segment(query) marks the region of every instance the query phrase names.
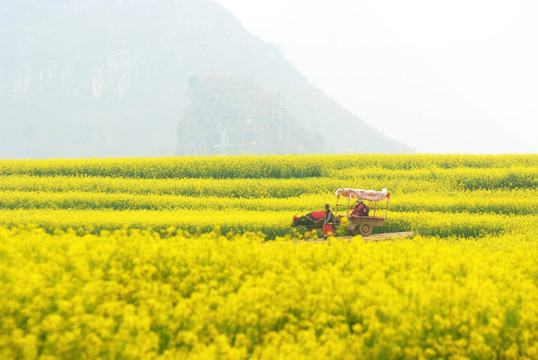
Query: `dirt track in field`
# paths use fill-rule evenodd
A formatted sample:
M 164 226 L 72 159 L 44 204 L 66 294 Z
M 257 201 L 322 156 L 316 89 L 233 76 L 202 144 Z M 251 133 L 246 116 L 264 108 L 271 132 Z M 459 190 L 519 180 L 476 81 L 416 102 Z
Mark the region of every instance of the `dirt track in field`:
M 419 233 L 412 231 L 407 232 L 386 233 L 378 234 L 374 234 L 366 236 L 362 236 L 362 239 L 366 242 L 374 242 L 390 240 L 403 239 L 407 239 L 412 238 Z M 354 236 L 343 236 L 339 237 L 332 238 L 338 240 L 346 240 L 350 241 Z M 323 238 L 319 238 L 314 240 L 307 240 L 307 242 L 326 242 L 327 240 Z

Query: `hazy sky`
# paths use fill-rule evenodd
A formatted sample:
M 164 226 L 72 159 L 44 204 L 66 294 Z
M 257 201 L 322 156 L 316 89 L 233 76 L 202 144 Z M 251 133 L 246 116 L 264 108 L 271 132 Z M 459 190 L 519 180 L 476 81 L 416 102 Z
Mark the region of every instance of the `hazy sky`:
M 435 131 L 435 120 L 441 124 L 452 123 L 451 127 L 437 129 L 449 135 L 468 130 L 480 137 L 481 129 L 492 127 L 497 123 L 505 134 L 512 133 L 526 142 L 526 151 L 538 152 L 538 36 L 538 1 L 528 0 L 498 1 L 490 0 L 442 1 L 420 0 L 382 0 L 378 1 L 344 0 L 323 1 L 311 0 L 216 0 L 236 16 L 249 31 L 263 40 L 278 45 L 285 55 L 310 81 L 351 111 L 390 136 L 415 147 L 418 151 L 445 152 L 450 148 L 450 143 L 443 144 L 442 138 L 431 136 Z M 491 144 L 463 147 L 461 152 L 495 152 L 499 138 L 492 137 Z M 422 133 L 416 129 L 434 127 Z

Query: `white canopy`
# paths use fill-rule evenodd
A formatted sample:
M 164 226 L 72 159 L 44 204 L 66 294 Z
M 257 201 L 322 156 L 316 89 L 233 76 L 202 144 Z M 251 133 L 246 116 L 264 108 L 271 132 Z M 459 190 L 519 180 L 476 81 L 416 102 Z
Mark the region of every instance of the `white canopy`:
M 373 201 L 379 201 L 387 199 L 387 201 L 390 197 L 390 193 L 388 193 L 386 188 L 383 188 L 382 191 L 367 190 L 346 188 L 340 188 L 342 189 L 337 189 L 335 193 L 338 199 L 342 196 L 348 197 L 348 199 L 352 198 L 363 199 Z

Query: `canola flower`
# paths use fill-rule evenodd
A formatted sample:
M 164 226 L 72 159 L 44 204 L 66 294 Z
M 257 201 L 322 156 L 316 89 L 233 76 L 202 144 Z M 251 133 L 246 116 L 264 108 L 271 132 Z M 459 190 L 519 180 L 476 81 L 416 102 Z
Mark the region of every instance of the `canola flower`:
M 147 358 L 254 359 L 470 358 L 538 359 L 538 205 L 538 155 L 342 155 L 334 156 L 250 156 L 138 159 L 0 160 L 0 359 Z M 333 239 L 328 244 L 303 241 L 321 235 L 289 228 L 293 215 L 320 209 L 327 202 L 334 206 L 334 190 L 339 187 L 388 188 L 392 195 L 386 227 L 375 231 L 387 232 L 417 230 L 423 235 L 410 240 L 367 244 L 358 236 L 350 242 Z M 346 235 L 345 227 L 337 235 Z
M 236 198 L 209 196 L 202 199 L 196 196 L 125 193 L 110 193 L 90 191 L 45 192 L 27 191 L 0 191 L 0 208 L 7 209 L 59 209 L 94 210 L 103 209 L 126 210 L 168 210 L 181 209 L 214 211 L 235 209 L 257 211 L 288 211 L 307 212 L 329 200 L 327 194 L 308 194 L 294 197 L 280 198 L 267 197 L 263 198 Z M 428 192 L 417 192 L 410 194 L 399 194 L 390 202 L 390 210 L 398 212 L 416 211 L 465 212 L 478 214 L 484 213 L 528 215 L 535 214 L 538 207 L 538 189 L 518 189 L 509 191 L 501 190 L 481 190 L 439 194 L 434 197 Z M 337 211 L 345 212 L 346 202 L 344 198 Z
M 79 234 L 96 233 L 126 228 L 141 229 L 151 228 L 159 232 L 165 233 L 169 227 L 196 233 L 210 232 L 217 227 L 226 232 L 231 231 L 236 233 L 261 231 L 271 239 L 277 236 L 292 235 L 305 232 L 303 228 L 298 230 L 290 227 L 295 211 L 262 211 L 226 210 L 218 212 L 206 209 L 198 210 L 130 210 L 116 211 L 108 209 L 102 210 L 79 210 L 23 209 L 21 210 L 0 210 L 0 225 L 7 227 L 23 227 L 28 224 L 38 226 L 52 233 L 57 229 L 62 230 L 72 229 Z M 376 228 L 374 232 L 418 231 L 426 235 L 473 237 L 506 233 L 518 233 L 531 231 L 538 227 L 538 215 L 516 215 L 428 212 L 418 212 L 390 213 L 384 228 Z M 342 227 L 340 235 L 348 235 Z
M 352 186 L 376 189 L 387 187 L 393 194 L 386 228 L 375 231 L 396 231 L 419 230 L 431 235 L 450 236 L 475 236 L 515 231 L 535 226 L 538 206 L 538 155 L 465 156 L 443 155 L 348 155 L 344 156 L 285 156 L 208 158 L 204 157 L 141 159 L 25 160 L 0 161 L 0 224 L 10 227 L 28 223 L 42 226 L 51 231 L 56 227 L 62 229 L 73 228 L 82 234 L 125 227 L 142 228 L 152 227 L 159 231 L 171 226 L 193 232 L 210 231 L 217 225 L 227 231 L 263 231 L 271 238 L 295 233 L 288 227 L 292 216 L 319 209 L 324 202 L 334 203 L 334 188 Z
M 64 176 L 106 176 L 122 178 L 211 178 L 215 179 L 252 178 L 273 178 L 277 179 L 321 177 L 343 169 L 363 169 L 378 168 L 386 170 L 395 170 L 448 169 L 467 168 L 476 170 L 502 168 L 535 168 L 538 160 L 538 156 L 534 154 L 520 155 L 428 155 L 424 154 L 410 155 L 377 155 L 364 154 L 360 155 L 331 155 L 233 156 L 218 157 L 196 156 L 153 158 L 68 159 L 30 160 L 3 160 L 0 164 L 0 175 Z
M 123 230 L 95 235 L 78 236 L 72 232 L 48 234 L 41 229 L 0 229 L 0 279 L 0 359 L 138 358 L 186 359 L 349 358 L 488 358 L 535 359 L 538 355 L 538 234 L 493 236 L 470 240 L 456 238 L 418 237 L 411 241 L 365 243 L 358 237 L 351 242 L 334 240 L 329 243 L 296 242 L 280 238 L 267 244 L 262 236 L 251 233 L 225 236 L 215 232 L 197 236 L 182 233 L 166 238 L 150 230 Z

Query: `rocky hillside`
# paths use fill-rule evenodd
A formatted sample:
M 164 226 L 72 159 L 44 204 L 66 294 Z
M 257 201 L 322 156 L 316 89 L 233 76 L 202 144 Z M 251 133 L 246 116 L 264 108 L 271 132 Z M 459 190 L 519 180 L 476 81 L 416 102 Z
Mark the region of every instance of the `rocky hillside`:
M 192 76 L 189 80 L 192 103 L 185 111 L 178 129 L 179 140 L 178 153 L 191 155 L 257 154 L 314 153 L 322 149 L 322 139 L 319 135 L 316 139 L 293 119 L 281 96 L 270 91 L 255 83 L 254 80 L 235 76 L 210 76 L 204 77 Z
M 202 78 L 208 75 L 235 76 L 251 79 L 271 95 L 271 105 L 279 96 L 285 106 L 286 117 L 303 129 L 295 147 L 279 147 L 291 152 L 402 152 L 410 149 L 388 138 L 340 106 L 311 84 L 285 60 L 277 48 L 258 39 L 247 32 L 236 18 L 213 0 L 165 0 L 157 2 L 146 0 L 22 0 L 0 3 L 0 91 L 0 157 L 37 157 L 152 156 L 207 152 L 185 148 L 179 125 L 189 109 L 205 107 L 201 99 L 191 102 L 188 79 L 195 75 Z M 257 153 L 274 152 L 268 144 L 251 151 Z M 195 142 L 203 142 L 208 140 L 195 137 L 204 132 L 199 129 L 192 133 Z M 215 116 L 212 121 L 224 121 Z M 196 121 L 191 121 L 192 126 L 199 126 Z M 237 104 L 225 104 L 230 108 Z

